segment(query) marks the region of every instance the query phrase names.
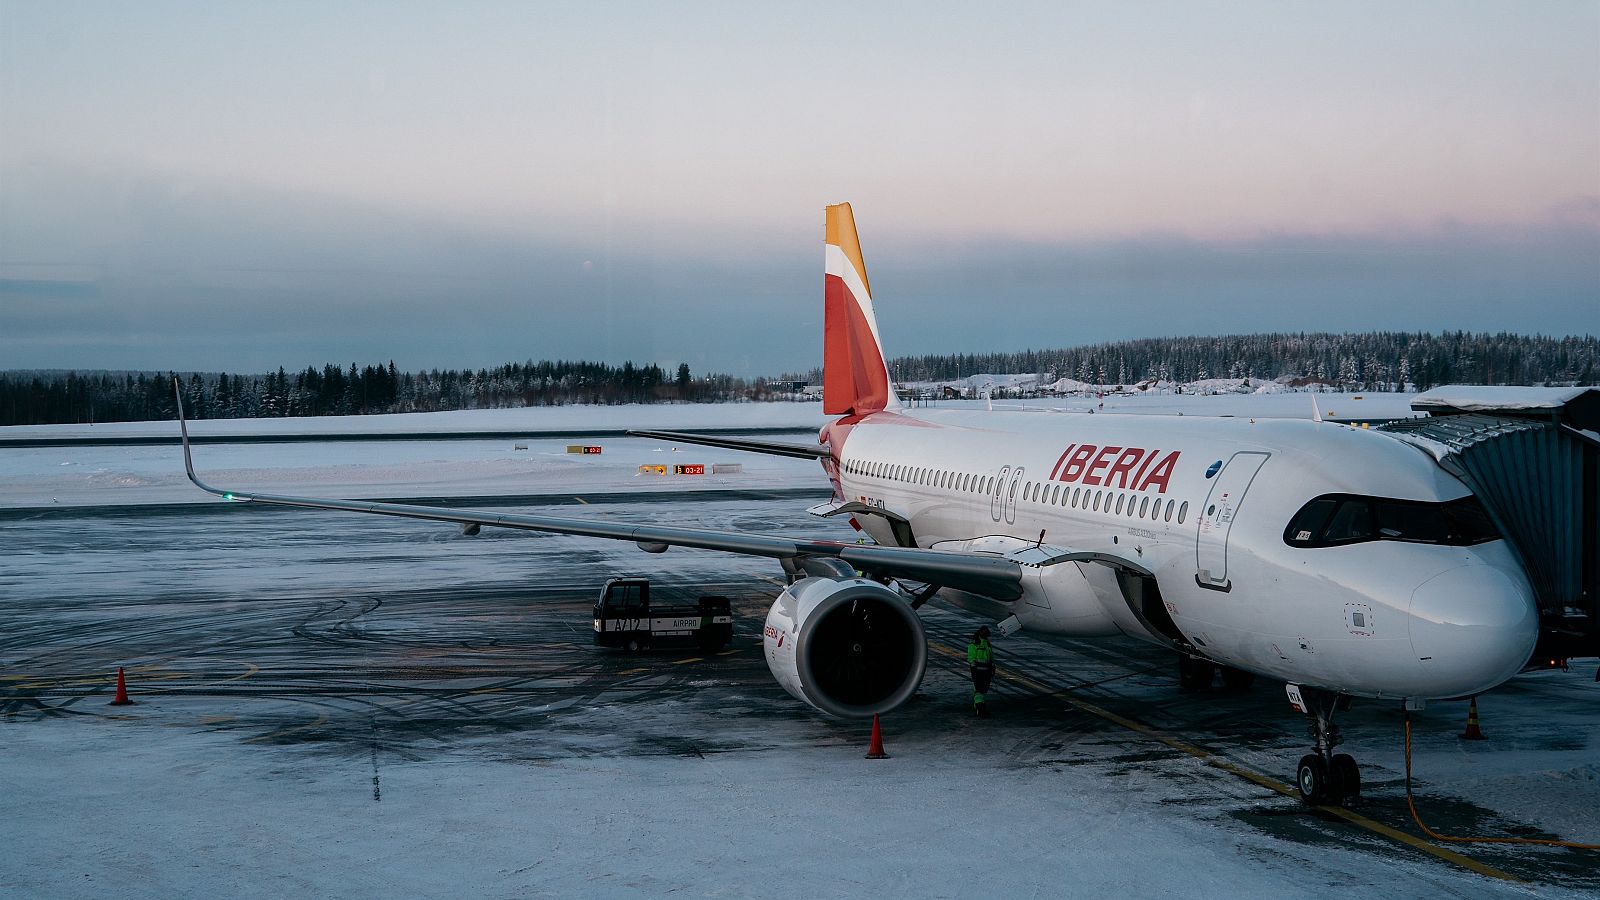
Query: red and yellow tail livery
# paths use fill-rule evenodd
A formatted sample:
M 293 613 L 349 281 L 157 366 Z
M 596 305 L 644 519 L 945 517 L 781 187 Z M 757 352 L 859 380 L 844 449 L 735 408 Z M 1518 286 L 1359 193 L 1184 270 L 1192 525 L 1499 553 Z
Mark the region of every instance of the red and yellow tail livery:
M 825 284 L 824 413 L 830 415 L 863 415 L 898 406 L 882 348 L 851 206 L 847 202 L 826 207 Z

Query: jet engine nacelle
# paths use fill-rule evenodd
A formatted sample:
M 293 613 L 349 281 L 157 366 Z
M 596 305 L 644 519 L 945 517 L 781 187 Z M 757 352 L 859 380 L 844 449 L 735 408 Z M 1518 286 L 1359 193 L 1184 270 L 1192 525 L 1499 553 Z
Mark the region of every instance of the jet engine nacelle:
M 769 611 L 764 630 L 764 649 L 769 668 L 779 683 L 793 696 L 823 712 L 843 717 L 868 717 L 890 711 L 906 701 L 921 684 L 927 661 L 927 641 L 918 615 L 895 590 L 866 578 L 805 577 L 785 588 Z

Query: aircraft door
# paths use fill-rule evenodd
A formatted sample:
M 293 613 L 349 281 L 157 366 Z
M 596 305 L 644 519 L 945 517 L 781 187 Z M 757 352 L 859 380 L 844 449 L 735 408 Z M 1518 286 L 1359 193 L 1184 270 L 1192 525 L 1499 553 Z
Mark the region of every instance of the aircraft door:
M 1016 501 L 1020 483 L 1025 471 L 1024 467 L 1018 467 L 1013 471 L 1009 485 L 1007 489 L 1004 505 L 1004 517 L 1007 524 L 1014 524 L 1016 513 Z
M 1197 515 L 1197 581 L 1201 586 L 1225 591 L 1230 589 L 1231 583 L 1227 577 L 1227 546 L 1228 534 L 1250 484 L 1269 454 L 1262 452 L 1238 452 L 1233 455 L 1218 475 Z
M 1000 521 L 1002 514 L 1002 501 L 1007 480 L 1010 470 L 1010 466 L 1003 466 L 996 477 L 991 495 L 991 519 L 996 522 Z

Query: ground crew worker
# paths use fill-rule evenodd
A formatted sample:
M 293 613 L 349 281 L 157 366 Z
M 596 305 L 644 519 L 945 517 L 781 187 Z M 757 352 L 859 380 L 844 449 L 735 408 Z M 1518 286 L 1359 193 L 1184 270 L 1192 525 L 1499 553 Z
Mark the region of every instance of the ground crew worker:
M 990 687 L 994 672 L 993 651 L 989 639 L 990 632 L 986 625 L 976 631 L 967 648 L 969 665 L 974 687 L 973 703 L 975 714 L 986 718 L 989 714 L 986 704 L 986 694 Z

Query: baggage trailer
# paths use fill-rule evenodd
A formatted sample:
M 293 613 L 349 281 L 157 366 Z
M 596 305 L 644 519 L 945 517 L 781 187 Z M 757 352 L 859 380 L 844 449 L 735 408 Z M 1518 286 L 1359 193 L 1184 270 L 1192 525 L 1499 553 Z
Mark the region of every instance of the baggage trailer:
M 694 603 L 652 602 L 650 580 L 640 577 L 616 577 L 608 580 L 602 588 L 594 609 L 593 626 L 596 644 L 605 647 L 619 647 L 632 653 L 654 647 L 697 646 L 709 652 L 721 649 L 732 640 L 732 617 L 730 600 L 724 596 L 702 596 Z

